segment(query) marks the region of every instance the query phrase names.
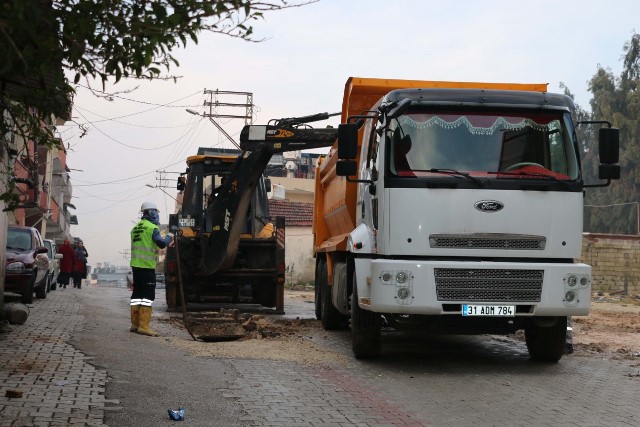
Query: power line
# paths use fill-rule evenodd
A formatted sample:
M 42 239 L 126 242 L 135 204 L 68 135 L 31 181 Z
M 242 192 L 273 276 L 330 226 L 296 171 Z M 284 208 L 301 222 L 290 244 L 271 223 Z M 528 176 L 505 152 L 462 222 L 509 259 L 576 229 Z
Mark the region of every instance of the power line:
M 167 103 L 159 104 L 146 101 L 142 101 L 130 98 L 124 97 L 120 95 L 110 93 L 90 88 L 81 84 L 77 84 L 77 85 L 93 92 L 98 92 L 106 95 L 112 98 L 116 98 L 142 104 L 148 105 L 152 105 L 161 107 L 176 108 L 185 108 L 194 107 L 194 105 L 177 105 L 179 106 L 169 105 L 170 104 L 183 100 L 195 95 L 201 93 L 200 91 L 195 92 L 192 94 Z

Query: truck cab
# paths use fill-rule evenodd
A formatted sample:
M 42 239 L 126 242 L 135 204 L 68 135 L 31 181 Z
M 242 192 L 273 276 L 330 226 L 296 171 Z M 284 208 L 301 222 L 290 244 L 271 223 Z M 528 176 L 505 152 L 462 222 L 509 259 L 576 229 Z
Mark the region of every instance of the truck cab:
M 588 315 L 591 291 L 591 267 L 580 262 L 582 238 L 583 190 L 587 187 L 582 179 L 573 100 L 567 95 L 548 93 L 545 84 L 520 84 L 411 81 L 352 78 L 347 82 L 338 142 L 317 170 L 315 233 L 317 266 L 316 313 L 326 329 L 341 329 L 350 319 L 355 357 L 374 357 L 379 354 L 381 320 L 396 328 L 419 326 L 432 331 L 467 334 L 486 333 L 507 334 L 524 328 L 529 353 L 534 360 L 558 361 L 563 354 L 567 316 Z M 617 129 L 600 128 L 600 178 L 609 180 L 619 178 Z

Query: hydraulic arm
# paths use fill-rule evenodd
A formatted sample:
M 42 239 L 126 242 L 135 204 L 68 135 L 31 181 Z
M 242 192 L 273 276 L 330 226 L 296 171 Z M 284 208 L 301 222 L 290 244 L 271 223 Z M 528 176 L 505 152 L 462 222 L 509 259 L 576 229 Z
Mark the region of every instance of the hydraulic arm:
M 211 274 L 229 269 L 233 264 L 238 248 L 242 228 L 253 192 L 273 153 L 327 147 L 333 145 L 337 137 L 337 129 L 331 128 L 319 129 L 295 127 L 307 122 L 327 119 L 329 115 L 324 113 L 300 118 L 289 118 L 276 121 L 274 125 L 249 125 L 244 127 L 240 135 L 240 144 L 243 151 L 236 161 L 229 175 L 222 185 L 216 198 L 207 209 L 207 214 L 212 220 L 213 228 L 204 248 L 201 269 L 207 274 Z

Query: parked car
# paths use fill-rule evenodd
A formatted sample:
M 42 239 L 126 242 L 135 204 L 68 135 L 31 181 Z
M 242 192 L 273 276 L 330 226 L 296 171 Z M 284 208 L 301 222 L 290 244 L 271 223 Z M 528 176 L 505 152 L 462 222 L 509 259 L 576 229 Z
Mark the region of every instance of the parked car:
M 63 255 L 57 253 L 57 246 L 54 240 L 44 239 L 44 245 L 47 249 L 47 254 L 50 261 L 49 268 L 49 273 L 47 289 L 51 290 L 55 290 L 57 286 L 57 278 L 59 274 L 60 268 L 60 261 L 63 257 Z
M 31 227 L 9 225 L 7 231 L 5 285 L 5 292 L 12 292 L 20 294 L 22 303 L 33 303 L 34 290 L 37 298 L 46 298 L 49 267 L 49 259 L 47 255 L 47 249 L 38 230 Z

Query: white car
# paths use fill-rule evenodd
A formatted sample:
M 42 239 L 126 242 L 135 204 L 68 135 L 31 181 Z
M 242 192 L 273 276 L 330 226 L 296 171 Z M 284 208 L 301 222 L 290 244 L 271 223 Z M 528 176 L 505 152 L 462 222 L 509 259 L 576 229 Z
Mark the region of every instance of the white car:
M 49 275 L 47 285 L 47 290 L 55 290 L 57 286 L 57 279 L 60 269 L 60 261 L 63 257 L 63 255 L 57 253 L 57 246 L 54 240 L 47 239 L 43 239 L 44 245 L 47 249 L 48 255 L 50 261 L 49 266 Z

